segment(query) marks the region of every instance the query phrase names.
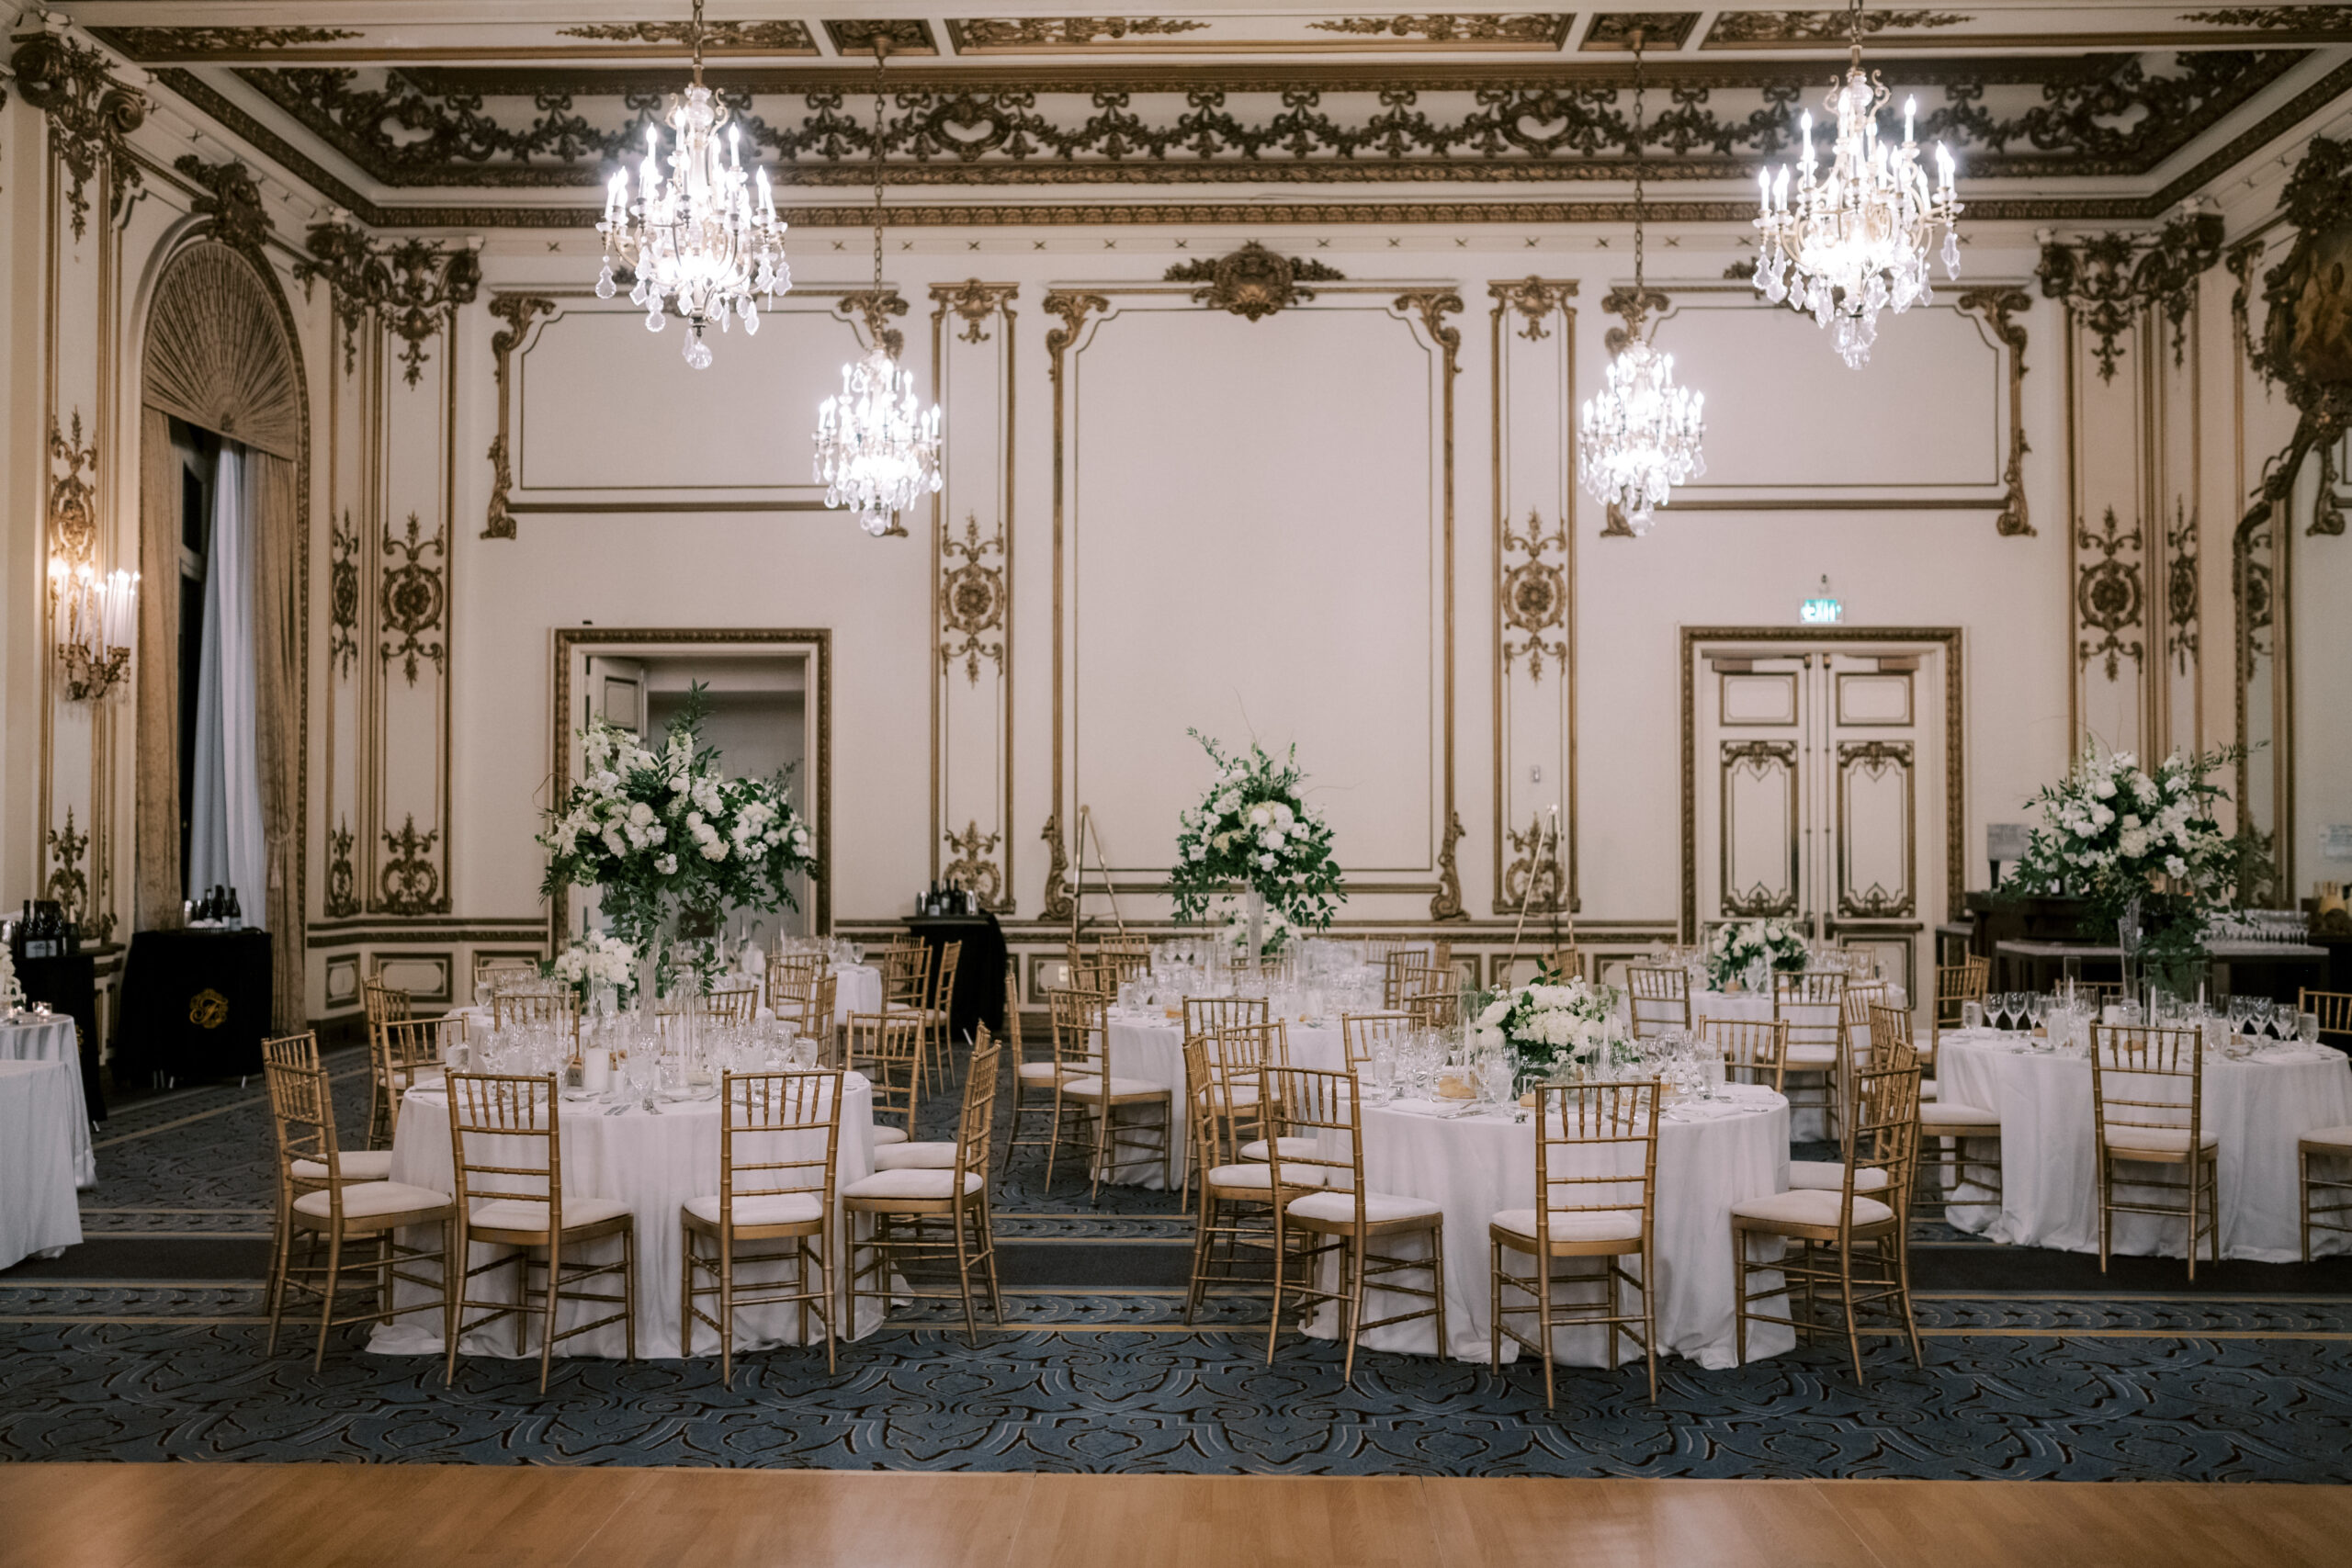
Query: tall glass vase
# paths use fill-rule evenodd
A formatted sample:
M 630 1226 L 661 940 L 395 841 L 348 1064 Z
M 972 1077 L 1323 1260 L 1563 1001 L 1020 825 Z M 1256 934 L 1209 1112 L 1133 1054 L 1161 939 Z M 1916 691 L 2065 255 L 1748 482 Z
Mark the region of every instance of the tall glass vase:
M 1254 972 L 1262 966 L 1262 943 L 1265 918 L 1265 900 L 1261 892 L 1253 885 L 1247 890 L 1245 902 L 1247 931 L 1247 966 Z
M 2122 985 L 2121 998 L 2128 1004 L 2141 1000 L 2141 959 L 2144 937 L 2140 899 L 2135 897 L 2127 902 L 2118 928 Z

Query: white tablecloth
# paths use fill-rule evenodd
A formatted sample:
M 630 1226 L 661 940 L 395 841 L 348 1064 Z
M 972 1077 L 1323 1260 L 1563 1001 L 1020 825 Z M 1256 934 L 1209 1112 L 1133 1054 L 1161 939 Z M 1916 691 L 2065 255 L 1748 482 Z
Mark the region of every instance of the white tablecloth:
M 54 1253 L 83 1240 L 75 1195 L 74 1130 L 79 1126 L 86 1150 L 87 1124 L 81 1117 L 83 1100 L 77 1060 L 0 1061 L 0 1269 L 12 1266 L 29 1255 Z
M 627 1201 L 635 1215 L 637 1352 L 640 1358 L 675 1358 L 679 1353 L 678 1280 L 684 1241 L 679 1211 L 687 1200 L 718 1190 L 719 1104 L 714 1100 L 667 1103 L 658 1115 L 635 1108 L 612 1117 L 598 1101 L 566 1101 L 560 1111 L 563 1188 L 567 1197 L 601 1197 Z M 447 1100 L 437 1086 L 409 1090 L 395 1137 L 391 1179 L 448 1193 L 455 1190 Z M 870 1086 L 854 1073 L 846 1080 L 837 1160 L 838 1187 L 861 1179 L 875 1169 Z M 798 1341 L 798 1309 L 788 1304 L 738 1309 L 737 1350 Z M 445 1347 L 438 1315 L 421 1312 L 374 1330 L 369 1349 L 389 1354 L 438 1353 Z M 558 1345 L 559 1354 L 622 1357 L 627 1348 L 622 1326 L 616 1323 Z M 467 1334 L 461 1347 L 466 1354 L 516 1355 L 511 1318 Z M 511 1292 L 512 1269 L 478 1277 L 469 1290 L 478 1299 L 498 1299 Z M 570 1303 L 560 1308 L 560 1328 L 614 1311 L 605 1303 Z M 848 1337 L 858 1337 L 879 1325 L 880 1308 L 868 1301 Z M 598 1261 L 618 1258 L 617 1238 L 594 1243 Z M 716 1336 L 700 1325 L 695 1353 L 716 1351 Z M 516 1141 L 520 1162 L 538 1159 L 541 1147 Z M 487 1262 L 494 1249 L 476 1244 L 472 1264 Z M 401 1300 L 424 1299 L 430 1292 L 402 1285 Z M 838 1291 L 847 1283 L 837 1258 L 832 1282 Z M 584 1288 L 605 1292 L 618 1281 L 615 1277 Z M 769 1277 L 742 1269 L 738 1280 Z M 535 1330 L 526 1354 L 538 1353 Z M 764 1144 L 759 1158 L 775 1157 Z
M 1110 1021 L 1110 1072 L 1115 1078 L 1142 1080 L 1170 1090 L 1177 1131 L 1175 1168 L 1180 1185 L 1187 1167 L 1187 1141 L 1183 1135 L 1185 1078 L 1182 1024 L 1157 1010 L 1148 1013 L 1113 1012 Z M 1337 1021 L 1312 1026 L 1293 1020 L 1284 1028 L 1291 1066 L 1328 1071 L 1343 1070 L 1346 1065 L 1342 1030 Z M 1163 1190 L 1162 1163 L 1137 1159 L 1121 1167 L 1117 1173 L 1122 1183 Z
M 1730 1209 L 1736 1203 L 1787 1190 L 1790 1112 L 1784 1098 L 1760 1087 L 1733 1086 L 1734 1101 L 1717 1108 L 1669 1109 L 1659 1125 L 1654 1218 L 1658 1349 L 1720 1369 L 1735 1364 L 1735 1271 L 1731 1252 Z M 1534 1126 L 1484 1111 L 1443 1120 L 1424 1101 L 1399 1101 L 1362 1111 L 1365 1180 L 1371 1191 L 1433 1200 L 1443 1207 L 1448 1352 L 1457 1359 L 1486 1361 L 1490 1350 L 1490 1221 L 1495 1213 L 1534 1203 Z M 1363 1342 L 1374 1348 L 1429 1356 L 1435 1351 L 1435 1321 L 1425 1319 L 1374 1331 Z M 1555 1332 L 1555 1359 L 1570 1364 L 1605 1365 L 1605 1330 L 1573 1326 Z M 1754 1323 L 1747 1346 L 1751 1360 L 1793 1348 L 1792 1329 Z M 1373 1320 L 1426 1303 L 1376 1291 L 1367 1292 L 1364 1316 Z M 1381 1245 L 1395 1256 L 1427 1256 L 1425 1240 L 1396 1236 Z M 1309 1332 L 1336 1335 L 1336 1313 L 1327 1307 Z M 1763 1242 L 1753 1257 L 1775 1258 L 1778 1243 Z M 1503 1359 L 1514 1359 L 1517 1348 L 1506 1338 Z M 1532 1336 L 1533 1318 L 1511 1320 Z M 1777 1300 L 1760 1309 L 1786 1314 Z M 1587 1150 L 1591 1158 L 1623 1151 Z M 1638 1309 L 1637 1292 L 1622 1298 Z M 1620 1338 L 1618 1360 L 1631 1355 Z
M 835 965 L 833 972 L 837 978 L 836 1001 L 836 1021 L 845 1024 L 853 1012 L 870 1014 L 880 1012 L 884 1004 L 881 970 L 872 964 Z
M 96 1176 L 90 1120 L 81 1075 L 77 1028 L 71 1015 L 57 1014 L 45 1020 L 0 1024 L 0 1060 L 62 1061 L 72 1064 L 72 1156 L 74 1185 L 79 1188 L 94 1187 Z
M 2096 1253 L 2098 1224 L 2090 1066 L 2086 1058 L 2030 1050 L 2021 1036 L 1979 1030 L 1944 1034 L 1938 1062 L 1941 1099 L 1993 1110 L 2002 1123 L 2002 1199 L 1998 1212 L 1984 1204 L 1951 1209 L 1950 1223 L 2007 1244 Z M 2221 1247 L 2223 1257 L 2269 1262 L 2298 1261 L 2301 1256 L 2297 1138 L 2310 1129 L 2352 1123 L 2352 1066 L 2335 1051 L 2311 1047 L 2309 1055 L 2279 1049 L 2267 1059 L 2208 1058 L 2203 1083 L 2202 1126 L 2219 1136 L 2217 1172 Z M 2186 1226 L 2177 1219 L 2129 1213 L 2114 1215 L 2110 1251 L 2120 1255 L 2184 1255 Z M 2352 1250 L 2341 1234 L 2314 1232 L 2314 1254 Z M 2177 1167 L 2161 1179 L 2177 1179 Z

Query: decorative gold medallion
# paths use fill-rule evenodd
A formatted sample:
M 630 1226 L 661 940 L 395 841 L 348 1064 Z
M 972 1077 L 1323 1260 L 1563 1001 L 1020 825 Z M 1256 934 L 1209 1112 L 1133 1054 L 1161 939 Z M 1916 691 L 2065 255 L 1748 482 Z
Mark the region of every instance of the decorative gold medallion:
M 227 1021 L 230 1010 L 228 999 L 216 989 L 206 987 L 190 997 L 188 1010 L 189 1022 L 207 1030 L 216 1029 Z

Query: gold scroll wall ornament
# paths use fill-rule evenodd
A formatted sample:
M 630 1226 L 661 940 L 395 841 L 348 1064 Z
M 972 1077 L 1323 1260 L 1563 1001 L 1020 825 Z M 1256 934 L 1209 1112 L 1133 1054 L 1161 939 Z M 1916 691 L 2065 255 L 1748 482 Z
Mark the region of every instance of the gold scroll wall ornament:
M 60 32 L 39 32 L 21 38 L 9 63 L 24 101 L 48 115 L 53 132 L 50 144 L 68 175 L 71 224 L 77 243 L 85 236 L 89 206 L 86 186 L 104 168 L 111 176 L 112 218 L 117 217 L 129 192 L 143 185 L 143 175 L 128 140 L 145 122 L 149 103 L 141 92 L 113 78 L 107 56 Z
M 85 442 L 81 414 L 77 406 L 70 415 L 70 434 L 60 430 L 52 414 L 49 441 L 51 472 L 48 503 L 51 558 L 74 570 L 95 566 L 97 530 L 95 511 L 95 479 L 97 466 L 96 446 Z
M 1525 279 L 1489 284 L 1489 295 L 1521 318 L 1517 336 L 1532 343 L 1549 337 L 1548 319 L 1578 293 L 1578 280 L 1545 279 L 1532 274 Z
M 338 825 L 327 834 L 328 861 L 323 913 L 329 919 L 345 919 L 360 914 L 363 908 L 356 896 L 355 869 L 352 853 L 355 840 L 346 818 L 338 819 Z
M 1505 870 L 1498 908 L 1557 911 L 1566 909 L 1566 874 L 1559 853 L 1560 844 L 1556 830 L 1544 812 L 1533 813 L 1528 829 L 1507 831 L 1507 840 L 1515 856 Z
M 977 278 L 952 284 L 932 285 L 931 294 L 933 300 L 958 319 L 962 324 L 956 334 L 960 341 L 976 344 L 990 341 L 987 323 L 1001 309 L 1010 318 L 1009 301 L 1017 295 L 1018 284 L 984 282 Z
M 2200 551 L 2199 517 L 2177 498 L 2175 516 L 2167 527 L 2167 580 L 2166 610 L 2168 649 L 2179 675 L 2188 676 L 2199 660 L 2200 592 L 2199 579 Z
M 2223 221 L 2218 213 L 2194 212 L 2177 217 L 2154 234 L 2114 231 L 2063 242 L 2043 231 L 2037 273 L 2044 297 L 2064 300 L 2097 341 L 2094 351 L 2102 381 L 2112 380 L 2122 353 L 2120 341 L 2144 310 L 2160 310 L 2171 326 L 2175 365 L 2183 364 L 2186 318 L 2194 301 L 2197 277 L 2221 259 Z
M 2086 524 L 2076 526 L 2076 549 L 2085 557 L 2077 570 L 2075 603 L 2077 617 L 2085 634 L 2078 642 L 2078 667 L 2086 669 L 2094 660 L 2103 659 L 2106 678 L 2112 682 L 2120 678 L 2120 661 L 2128 657 L 2137 666 L 2144 661 L 2144 643 L 2124 637 L 2141 625 L 2145 602 L 2141 560 L 2142 543 L 2138 525 L 2122 530 L 2112 505 L 2105 509 L 2102 529 L 2095 531 Z
M 1045 922 L 1055 923 L 1070 920 L 1075 915 L 1076 906 L 1068 879 L 1069 863 L 1058 825 L 1058 811 L 1049 814 L 1039 839 L 1048 846 L 1049 860 L 1039 919 Z
M 552 299 L 527 295 L 492 295 L 488 307 L 492 314 L 505 324 L 491 340 L 498 409 L 498 429 L 487 455 L 494 472 L 482 539 L 511 539 L 516 537 L 516 523 L 510 508 L 513 477 L 511 464 L 511 356 L 536 318 L 552 315 L 557 306 Z
M 2025 432 L 2022 404 L 2022 381 L 2027 370 L 2025 355 L 2029 334 L 2018 318 L 2031 307 L 2031 299 L 2024 288 L 2009 286 L 1993 286 L 1962 290 L 1954 302 L 1962 313 L 1981 315 L 2006 351 L 2008 391 L 2008 451 L 2003 475 L 2006 500 L 1996 520 L 1996 533 L 2002 536 L 2033 536 L 2037 534 L 2030 520 L 2022 474 L 2022 459 L 2030 449 Z
M 420 516 L 413 511 L 407 516 L 405 536 L 385 533 L 381 551 L 389 566 L 380 579 L 379 611 L 386 633 L 379 647 L 384 666 L 401 660 L 407 685 L 415 686 L 423 661 L 430 661 L 436 671 L 445 671 L 446 645 L 439 637 L 446 609 L 446 529 L 437 527 L 431 536 L 422 536 Z
M 194 214 L 209 220 L 209 236 L 257 259 L 275 225 L 263 204 L 260 190 L 249 170 L 233 160 L 211 164 L 190 153 L 175 160 L 174 168 L 201 187 L 201 192 L 191 200 Z
M 1455 645 L 1452 613 L 1455 601 L 1453 549 L 1454 525 L 1454 383 L 1460 372 L 1461 333 L 1444 319 L 1464 310 L 1461 296 L 1449 288 L 1402 291 L 1393 300 L 1395 310 L 1412 312 L 1442 355 L 1442 390 L 1443 548 L 1442 592 L 1445 613 L 1443 630 L 1442 690 L 1444 696 L 1444 743 L 1442 796 L 1446 827 L 1440 841 L 1438 889 L 1431 897 L 1430 917 L 1433 920 L 1465 919 L 1457 859 L 1457 843 L 1466 834 L 1455 803 L 1453 703 L 1455 687 Z
M 904 332 L 890 324 L 893 319 L 906 316 L 910 309 L 907 300 L 890 288 L 851 290 L 836 298 L 833 308 L 837 317 L 852 322 L 861 329 L 868 347 L 881 346 L 895 359 L 904 351 Z
M 1172 265 L 1164 274 L 1165 282 L 1203 284 L 1192 296 L 1194 302 L 1236 314 L 1250 321 L 1259 321 L 1290 306 L 1313 300 L 1315 293 L 1302 284 L 1344 280 L 1343 273 L 1315 260 L 1283 256 L 1250 240 L 1237 251 L 1219 258 L 1193 260 Z
M 979 536 L 976 517 L 968 513 L 963 539 L 943 534 L 941 592 L 941 658 L 943 671 L 964 660 L 969 684 L 977 687 L 983 659 L 1002 673 L 1005 651 L 1001 634 L 1008 599 L 1002 567 L 1006 540 L 1001 525 L 985 541 Z
M 1565 675 L 1569 657 L 1565 636 L 1550 636 L 1564 629 L 1568 605 L 1566 570 L 1570 549 L 1565 524 L 1546 532 L 1537 513 L 1531 509 L 1523 535 L 1506 524 L 1501 534 L 1505 565 L 1498 610 L 1508 628 L 1502 641 L 1503 666 L 1507 673 L 1523 657 L 1532 681 L 1541 684 L 1547 660 Z
M 434 856 L 439 838 L 438 828 L 419 833 L 412 812 L 399 832 L 385 831 L 382 836 L 387 855 L 379 878 L 381 912 L 398 916 L 419 916 L 448 913 L 448 902 Z
M 356 634 L 360 604 L 359 537 L 347 506 L 339 523 L 331 520 L 329 595 L 330 668 L 337 678 L 348 677 L 357 653 Z
M 65 920 L 80 926 L 87 913 L 88 876 L 81 867 L 89 847 L 89 835 L 77 831 L 74 808 L 68 807 L 62 829 L 50 829 L 46 835 L 47 847 L 54 864 L 44 883 L 43 897 L 59 904 Z M 84 933 L 103 943 L 110 933 L 114 922 L 111 915 L 105 918 L 105 931 L 85 928 Z
M 1000 909 L 1003 892 L 1001 870 L 993 858 L 1003 837 L 998 832 L 982 833 L 974 819 L 962 833 L 949 831 L 944 835 L 947 848 L 955 854 L 943 870 L 943 878 L 949 886 L 976 892 L 984 909 Z
M 475 243 L 451 245 L 417 237 L 380 243 L 348 223 L 314 225 L 306 240 L 310 256 L 295 263 L 293 271 L 306 287 L 322 277 L 329 283 L 336 314 L 345 332 L 346 374 L 355 361 L 356 332 L 370 318 L 401 343 L 404 381 L 417 387 L 426 360 L 425 342 L 454 324 L 457 310 L 474 301 L 482 278 Z

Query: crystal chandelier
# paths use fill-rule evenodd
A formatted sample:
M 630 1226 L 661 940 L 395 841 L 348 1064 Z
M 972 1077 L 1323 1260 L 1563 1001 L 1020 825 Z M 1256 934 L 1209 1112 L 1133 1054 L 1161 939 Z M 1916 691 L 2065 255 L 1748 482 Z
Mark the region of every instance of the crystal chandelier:
M 841 392 L 821 403 L 814 443 L 814 477 L 827 486 L 827 506 L 855 509 L 865 532 L 878 536 L 893 532 L 894 513 L 911 509 L 922 495 L 941 490 L 941 411 L 935 403 L 926 408 L 914 391 L 911 373 L 899 367 L 885 343 L 879 307 L 883 299 L 884 96 L 882 82 L 886 44 L 879 28 L 875 39 L 876 72 L 873 143 L 874 198 L 874 270 L 869 315 L 870 352 L 842 366 Z
M 1671 488 L 1704 472 L 1702 394 L 1673 384 L 1673 356 L 1658 353 L 1642 330 L 1651 299 L 1645 288 L 1644 254 L 1645 187 L 1641 152 L 1644 131 L 1643 29 L 1631 32 L 1635 71 L 1634 147 L 1635 268 L 1623 346 L 1607 368 L 1603 390 L 1581 407 L 1577 450 L 1585 486 L 1595 498 L 1616 509 L 1634 536 L 1647 534 L 1656 508 L 1668 502 Z
M 1877 118 L 1891 94 L 1861 63 L 1861 2 L 1852 0 L 1849 72 L 1825 102 L 1838 124 L 1829 173 L 1816 178 L 1810 110 L 1800 120 L 1804 150 L 1792 205 L 1787 166 L 1760 174 L 1761 212 L 1754 223 L 1763 246 L 1753 281 L 1767 300 L 1810 312 L 1823 328 L 1837 321 L 1836 348 L 1850 368 L 1867 361 L 1880 310 L 1890 304 L 1896 312 L 1932 300 L 1928 255 L 1937 228 L 1944 230 L 1940 258 L 1949 277 L 1957 278 L 1960 260 L 1955 223 L 1963 207 L 1955 199 L 1953 159 L 1942 142 L 1935 145 L 1939 176 L 1932 190 L 1913 135 L 1917 99 L 1905 99 L 1904 141 L 1892 149 L 1878 139 Z
M 615 255 L 635 274 L 629 299 L 647 310 L 647 330 L 662 331 L 666 301 L 687 324 L 684 357 L 693 368 L 707 367 L 713 356 L 705 332 L 714 321 L 723 333 L 739 318 L 749 336 L 758 330 L 757 295 L 772 298 L 791 287 L 782 243 L 787 226 L 777 216 L 765 167 L 755 165 L 756 197 L 741 165 L 739 125 L 702 80 L 703 0 L 695 0 L 691 30 L 694 77 L 684 94 L 671 96 L 662 112 L 674 141 L 663 176 L 659 127 L 649 125 L 637 200 L 630 200 L 627 168 L 613 175 L 604 217 L 597 226 L 605 243 L 603 267 L 594 290 L 601 299 L 615 297 Z

